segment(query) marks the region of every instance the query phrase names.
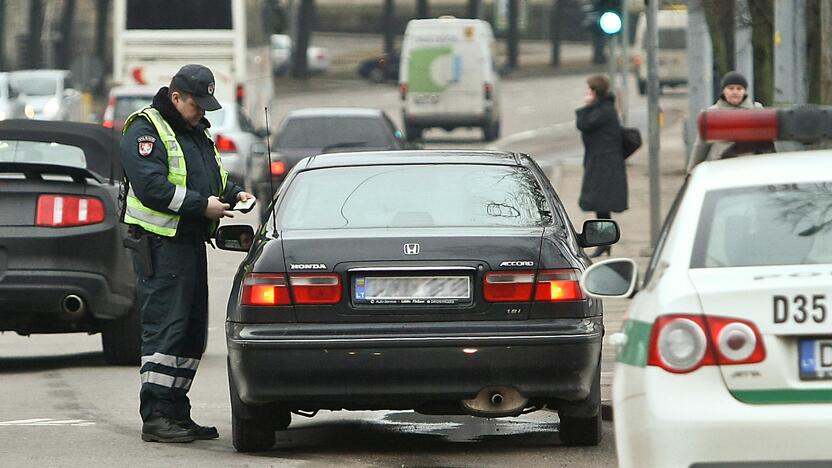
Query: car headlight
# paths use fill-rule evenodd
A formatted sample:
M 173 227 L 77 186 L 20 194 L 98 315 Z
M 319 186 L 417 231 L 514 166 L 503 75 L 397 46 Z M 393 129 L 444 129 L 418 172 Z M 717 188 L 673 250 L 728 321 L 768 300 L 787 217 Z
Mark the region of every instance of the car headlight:
M 43 111 L 45 116 L 52 117 L 56 117 L 60 110 L 60 104 L 56 98 L 52 98 L 47 101 L 44 107 Z
M 24 112 L 25 116 L 29 119 L 33 119 L 35 117 L 35 113 L 34 108 L 31 104 L 27 104 L 25 107 Z

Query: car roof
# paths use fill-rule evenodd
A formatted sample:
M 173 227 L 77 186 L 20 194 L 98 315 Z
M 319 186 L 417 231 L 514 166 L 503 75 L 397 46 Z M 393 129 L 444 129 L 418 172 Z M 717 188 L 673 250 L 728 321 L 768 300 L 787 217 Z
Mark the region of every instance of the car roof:
M 772 184 L 828 181 L 832 180 L 832 150 L 813 150 L 760 155 L 750 155 L 715 161 L 708 161 L 698 164 L 691 175 L 697 185 L 707 190 L 711 190 Z
M 392 151 L 370 151 L 362 152 L 330 153 L 309 157 L 303 170 L 336 167 L 372 165 L 444 164 L 479 164 L 521 166 L 520 158 L 515 153 L 499 151 L 473 150 L 394 150 Z
M 159 88 L 151 86 L 133 85 L 122 85 L 120 86 L 115 86 L 111 88 L 109 94 L 112 96 L 146 96 L 153 97 L 158 92 Z
M 306 108 L 291 111 L 287 113 L 286 118 L 293 117 L 291 118 L 322 117 L 376 117 L 380 116 L 384 113 L 379 109 L 355 107 L 317 107 L 315 108 Z
M 52 142 L 79 147 L 84 151 L 87 168 L 105 178 L 109 178 L 111 170 L 114 178 L 119 178 L 122 170 L 118 156 L 119 144 L 113 131 L 96 124 L 64 121 L 50 121 L 19 119 L 0 121 L 0 141 L 23 141 Z

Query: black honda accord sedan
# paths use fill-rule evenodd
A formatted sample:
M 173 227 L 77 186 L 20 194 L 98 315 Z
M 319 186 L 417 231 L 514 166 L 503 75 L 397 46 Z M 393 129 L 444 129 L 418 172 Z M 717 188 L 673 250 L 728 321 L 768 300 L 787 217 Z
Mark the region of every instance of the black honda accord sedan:
M 219 247 L 249 252 L 237 272 L 229 301 L 226 326 L 234 446 L 240 451 L 268 450 L 275 442 L 275 431 L 288 428 L 292 412 L 306 416 L 320 410 L 413 409 L 424 414 L 468 414 L 485 417 L 514 416 L 541 408 L 559 411 L 559 438 L 566 445 L 596 445 L 600 440 L 600 362 L 603 327 L 601 303 L 584 296 L 577 280 L 589 262 L 581 248 L 614 243 L 619 239 L 618 225 L 608 220 L 587 220 L 581 233 L 576 233 L 557 195 L 538 165 L 528 155 L 484 151 L 388 151 L 316 155 L 300 161 L 287 177 L 257 233 L 250 226 L 230 225 L 219 228 Z
M 140 318 L 135 306 L 135 278 L 130 259 L 122 244 L 127 229 L 119 222 L 117 201 L 122 170 L 117 156 L 118 144 L 109 131 L 93 124 L 23 120 L 0 121 L 0 332 L 13 331 L 23 335 L 66 332 L 101 333 L 105 360 L 111 364 L 138 365 L 140 360 Z

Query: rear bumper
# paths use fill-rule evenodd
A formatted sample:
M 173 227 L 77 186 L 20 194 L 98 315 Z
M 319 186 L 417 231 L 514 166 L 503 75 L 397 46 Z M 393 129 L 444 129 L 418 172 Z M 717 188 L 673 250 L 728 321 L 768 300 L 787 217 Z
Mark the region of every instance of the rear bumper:
M 24 333 L 38 333 L 72 331 L 99 331 L 95 319 L 115 319 L 128 315 L 134 302 L 133 296 L 125 296 L 112 292 L 106 277 L 96 273 L 53 270 L 28 271 L 24 270 L 7 270 L 0 277 L 0 330 L 9 330 Z M 79 317 L 70 318 L 63 315 L 62 304 L 65 297 L 72 294 L 79 296 L 85 303 L 86 313 Z
M 351 324 L 355 327 L 305 324 L 249 324 L 227 323 L 230 372 L 242 401 L 251 404 L 280 402 L 324 408 L 369 409 L 407 409 L 441 401 L 455 401 L 472 398 L 482 389 L 489 386 L 512 386 L 526 398 L 577 404 L 588 397 L 600 354 L 603 329 L 599 318 L 593 321 L 580 319 L 495 323 L 391 324 Z M 453 333 L 453 327 L 471 329 L 470 333 Z
M 482 126 L 491 124 L 497 120 L 492 114 L 494 112 L 489 108 L 480 113 L 464 114 L 433 114 L 429 115 L 409 114 L 404 114 L 404 121 L 407 126 L 423 127 L 454 127 L 477 126 Z

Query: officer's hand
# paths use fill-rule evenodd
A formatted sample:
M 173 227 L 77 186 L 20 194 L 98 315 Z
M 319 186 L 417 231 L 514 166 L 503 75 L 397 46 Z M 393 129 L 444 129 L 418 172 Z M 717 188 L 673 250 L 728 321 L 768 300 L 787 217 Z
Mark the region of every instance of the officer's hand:
M 215 196 L 208 197 L 208 203 L 205 212 L 205 216 L 210 219 L 219 219 L 225 217 L 233 217 L 233 215 L 226 211 L 230 209 L 230 205 L 222 202 L 219 198 Z
M 252 198 L 256 198 L 251 194 L 247 192 L 243 191 L 239 192 L 237 197 L 238 201 L 245 201 Z

